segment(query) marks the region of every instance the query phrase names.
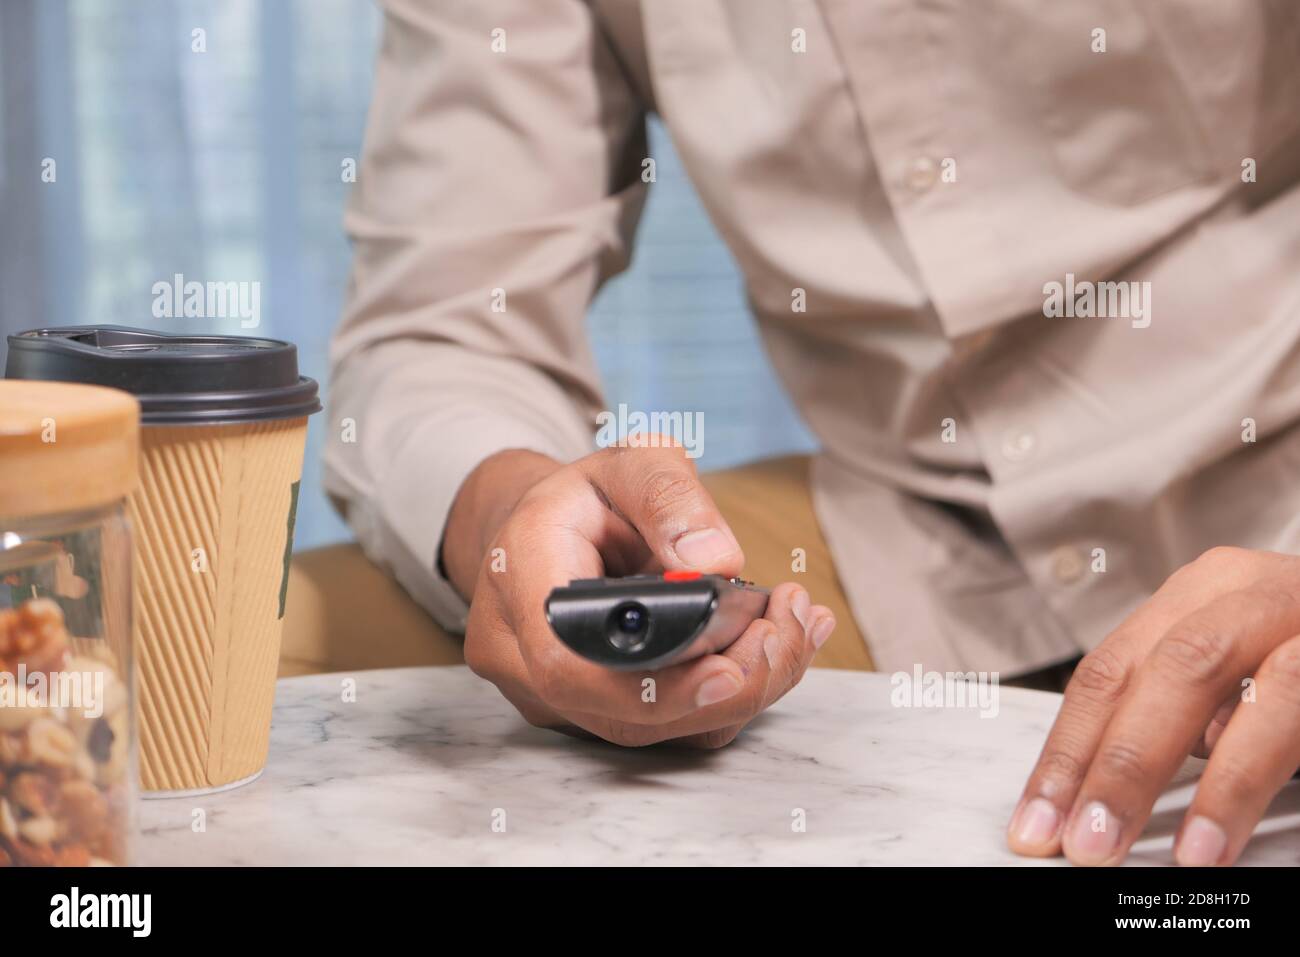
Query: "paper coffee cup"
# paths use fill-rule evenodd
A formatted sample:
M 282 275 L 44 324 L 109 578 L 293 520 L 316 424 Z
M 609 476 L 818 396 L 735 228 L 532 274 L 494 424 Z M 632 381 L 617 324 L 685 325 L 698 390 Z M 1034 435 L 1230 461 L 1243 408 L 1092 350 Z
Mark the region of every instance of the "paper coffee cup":
M 96 382 L 133 392 L 142 403 L 140 486 L 128 503 L 134 534 L 134 644 L 138 673 L 138 733 L 141 786 L 146 793 L 191 793 L 226 789 L 257 777 L 266 761 L 293 534 L 308 416 L 319 409 L 316 382 L 298 375 L 295 346 L 276 340 L 228 336 L 174 336 L 119 327 L 103 326 L 37 330 L 11 337 L 7 376 Z

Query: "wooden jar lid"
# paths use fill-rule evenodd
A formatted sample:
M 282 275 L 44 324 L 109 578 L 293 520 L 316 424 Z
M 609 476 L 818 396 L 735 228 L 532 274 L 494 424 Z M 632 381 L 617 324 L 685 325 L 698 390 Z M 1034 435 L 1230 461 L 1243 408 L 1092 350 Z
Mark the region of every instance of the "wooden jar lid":
M 0 379 L 0 518 L 24 518 L 103 507 L 125 499 L 134 489 L 138 480 L 139 404 L 133 396 L 117 389 L 66 382 Z

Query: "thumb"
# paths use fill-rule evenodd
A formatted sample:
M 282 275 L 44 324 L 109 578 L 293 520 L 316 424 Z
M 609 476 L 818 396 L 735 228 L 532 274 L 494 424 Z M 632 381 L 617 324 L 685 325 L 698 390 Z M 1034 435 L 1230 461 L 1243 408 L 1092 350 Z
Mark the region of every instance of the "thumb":
M 666 438 L 637 436 L 642 444 L 630 447 L 609 448 L 584 460 L 584 473 L 615 510 L 633 525 L 665 569 L 687 569 L 731 576 L 739 575 L 745 565 L 742 550 L 683 450 Z M 656 448 L 643 444 L 656 438 L 664 443 Z

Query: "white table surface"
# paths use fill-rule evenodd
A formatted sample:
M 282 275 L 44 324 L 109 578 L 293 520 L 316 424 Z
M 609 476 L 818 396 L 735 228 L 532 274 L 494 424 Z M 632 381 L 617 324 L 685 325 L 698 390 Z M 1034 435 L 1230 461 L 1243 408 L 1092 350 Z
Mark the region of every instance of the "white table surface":
M 1058 863 L 1019 859 L 1004 848 L 1004 826 L 1061 699 L 1057 695 L 1000 687 L 998 716 L 982 719 L 976 710 L 892 708 L 887 675 L 817 670 L 728 747 L 712 753 L 658 748 L 629 750 L 530 728 L 492 686 L 462 667 L 370 671 L 284 679 L 278 687 L 269 763 L 260 780 L 217 795 L 142 801 L 137 862 L 158 865 L 413 864 L 622 865 L 693 864 L 993 865 Z M 1241 863 L 1300 864 L 1300 782 L 1293 781 L 1275 802 Z M 1171 841 L 1192 790 L 1186 782 L 1165 794 L 1130 863 L 1172 864 Z M 344 702 L 344 680 L 356 682 L 356 701 Z

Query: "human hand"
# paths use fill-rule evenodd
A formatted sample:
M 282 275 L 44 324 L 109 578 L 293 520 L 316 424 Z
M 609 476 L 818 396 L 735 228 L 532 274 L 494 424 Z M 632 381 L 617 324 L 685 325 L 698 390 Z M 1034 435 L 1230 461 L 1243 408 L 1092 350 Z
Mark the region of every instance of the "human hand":
M 494 684 L 534 726 L 581 730 L 618 744 L 636 746 L 671 740 L 692 746 L 719 747 L 732 741 L 744 725 L 798 683 L 816 651 L 832 632 L 835 622 L 828 608 L 812 605 L 807 591 L 793 582 L 774 588 L 764 617 L 753 622 L 728 649 L 646 675 L 608 670 L 578 657 L 557 639 L 545 618 L 544 603 L 551 589 L 575 579 L 635 574 L 658 569 L 688 569 L 734 577 L 744 568 L 742 551 L 681 448 L 644 445 L 603 450 L 565 467 L 528 452 L 504 452 L 487 461 L 466 483 L 449 518 L 443 558 L 454 583 L 472 598 L 465 647 L 467 665 Z M 482 527 L 498 519 L 495 533 L 485 542 Z M 653 677 L 651 701 L 642 682 Z M 516 499 L 510 508 L 501 506 L 502 496 Z
M 1225 547 L 1210 550 L 1175 574 L 1077 667 L 1056 720 L 1009 826 L 1008 843 L 1016 853 L 1041 857 L 1063 852 L 1077 865 L 1118 864 L 1146 825 L 1155 800 L 1189 754 L 1210 757 L 1175 843 L 1176 860 L 1183 865 L 1226 865 L 1236 860 L 1272 798 L 1300 766 L 1300 557 Z

